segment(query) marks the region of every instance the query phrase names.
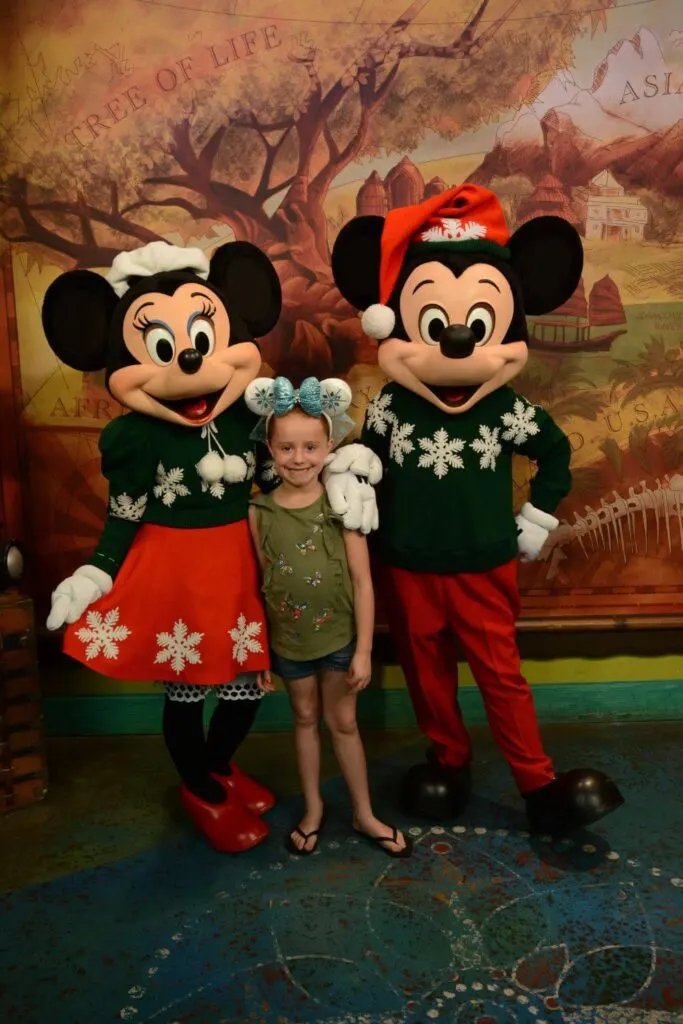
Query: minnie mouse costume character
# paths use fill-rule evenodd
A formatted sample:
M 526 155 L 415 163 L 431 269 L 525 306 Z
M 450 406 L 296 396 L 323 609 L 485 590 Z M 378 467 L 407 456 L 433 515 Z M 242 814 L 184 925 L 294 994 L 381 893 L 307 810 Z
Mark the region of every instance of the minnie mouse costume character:
M 253 478 L 269 479 L 268 465 L 258 466 L 252 436 L 258 417 L 245 406 L 244 391 L 262 367 L 256 339 L 273 329 L 281 310 L 281 292 L 277 274 L 267 257 L 251 243 L 235 242 L 221 246 L 209 261 L 201 250 L 176 247 L 160 241 L 117 256 L 107 278 L 83 269 L 64 273 L 46 290 L 42 320 L 48 343 L 61 361 L 80 372 L 106 369 L 107 386 L 115 399 L 131 411 L 108 424 L 100 436 L 102 471 L 109 484 L 108 517 L 93 559 L 56 587 L 47 626 L 53 630 L 67 624 L 64 652 L 99 672 L 123 680 L 158 680 L 166 685 L 162 732 L 181 780 L 181 799 L 195 825 L 218 851 L 239 853 L 263 840 L 269 831 L 260 816 L 275 804 L 273 794 L 239 770 L 232 759 L 253 725 L 262 692 L 258 675 L 270 667 L 258 569 L 246 519 Z M 352 445 L 325 470 L 331 502 L 352 528 L 368 531 L 376 520 L 373 488 L 354 473 L 376 482 L 382 473 L 378 458 L 360 445 Z M 217 692 L 218 700 L 205 738 L 202 707 L 209 688 Z
M 569 442 L 550 416 L 508 386 L 528 361 L 526 314 L 541 315 L 556 308 L 571 296 L 580 279 L 584 259 L 579 235 L 569 223 L 551 216 L 530 220 L 510 237 L 499 200 L 490 190 L 467 183 L 415 206 L 393 210 L 386 218 L 367 216 L 354 218 L 339 233 L 332 256 L 333 276 L 342 295 L 360 311 L 365 332 L 379 340 L 378 364 L 390 380 L 369 406 L 361 439 L 380 456 L 385 471 L 378 495 L 380 522 L 375 544 L 394 642 L 420 726 L 433 745 L 427 763 L 412 767 L 403 781 L 402 799 L 407 810 L 441 818 L 460 812 L 469 797 L 471 744 L 457 704 L 457 637 L 482 694 L 492 732 L 525 799 L 532 829 L 557 835 L 594 822 L 624 803 L 616 785 L 602 773 L 587 769 L 557 774 L 543 749 L 530 688 L 522 675 L 514 628 L 519 610 L 516 555 L 535 560 L 558 521 L 553 512 L 571 487 Z M 512 507 L 512 453 L 524 455 L 538 464 L 529 499 L 516 517 Z

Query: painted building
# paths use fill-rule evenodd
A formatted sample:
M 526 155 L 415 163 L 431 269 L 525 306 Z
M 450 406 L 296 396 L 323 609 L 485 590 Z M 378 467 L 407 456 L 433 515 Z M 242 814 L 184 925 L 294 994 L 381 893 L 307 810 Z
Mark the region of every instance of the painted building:
M 637 196 L 627 194 L 624 188 L 617 182 L 609 171 L 605 170 L 594 178 L 590 184 L 586 217 L 586 238 L 621 242 L 642 240 L 648 219 L 648 210 Z

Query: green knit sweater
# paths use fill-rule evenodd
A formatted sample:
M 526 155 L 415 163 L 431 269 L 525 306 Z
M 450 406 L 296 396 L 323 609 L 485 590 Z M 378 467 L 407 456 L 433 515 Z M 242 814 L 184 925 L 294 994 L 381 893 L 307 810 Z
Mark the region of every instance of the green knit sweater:
M 449 416 L 416 394 L 393 382 L 381 390 L 368 407 L 361 440 L 381 458 L 385 474 L 378 489 L 379 527 L 373 546 L 376 554 L 388 564 L 411 571 L 445 573 L 488 571 L 514 558 L 517 552 L 517 528 L 514 520 L 512 461 L 513 452 L 537 462 L 538 470 L 531 484 L 531 503 L 551 515 L 571 487 L 570 446 L 567 437 L 548 414 L 506 385 L 489 395 L 464 414 Z
M 269 465 L 256 465 L 255 446 L 250 436 L 257 418 L 241 399 L 215 418 L 210 428 L 192 428 L 131 412 L 109 423 L 101 433 L 99 445 L 102 458 L 102 473 L 109 483 L 108 517 L 91 563 L 115 577 L 141 525 L 148 523 L 180 528 L 205 528 L 229 524 L 247 517 L 249 496 L 256 473 L 260 484 L 269 478 Z M 210 443 L 212 449 L 244 460 L 245 480 L 230 484 L 222 479 L 210 484 L 199 475 L 197 465 L 208 452 Z M 267 450 L 259 444 L 259 449 L 267 455 Z

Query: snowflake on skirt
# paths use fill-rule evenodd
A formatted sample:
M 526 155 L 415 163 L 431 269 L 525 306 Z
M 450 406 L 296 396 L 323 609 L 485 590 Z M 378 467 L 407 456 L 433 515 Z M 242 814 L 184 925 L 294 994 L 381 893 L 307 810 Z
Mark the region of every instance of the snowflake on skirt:
M 237 626 L 229 631 L 229 635 L 233 642 L 233 658 L 241 665 L 247 661 L 249 654 L 258 654 L 263 652 L 262 643 L 257 638 L 262 632 L 262 623 L 257 621 L 247 622 L 245 614 L 240 614 L 237 621 Z
M 201 664 L 201 653 L 196 649 L 205 634 L 198 632 L 188 632 L 188 626 L 179 618 L 174 624 L 172 633 L 164 632 L 157 634 L 157 644 L 160 649 L 155 657 L 155 664 L 164 664 L 169 662 L 173 671 L 179 674 L 185 669 L 187 663 L 194 665 Z
M 99 611 L 89 611 L 86 616 L 87 627 L 82 627 L 76 631 L 76 636 L 82 643 L 87 644 L 85 654 L 86 660 L 91 660 L 101 655 L 108 660 L 115 660 L 119 655 L 119 643 L 131 636 L 131 630 L 124 625 L 118 625 L 119 615 L 119 608 L 113 608 L 103 616 Z

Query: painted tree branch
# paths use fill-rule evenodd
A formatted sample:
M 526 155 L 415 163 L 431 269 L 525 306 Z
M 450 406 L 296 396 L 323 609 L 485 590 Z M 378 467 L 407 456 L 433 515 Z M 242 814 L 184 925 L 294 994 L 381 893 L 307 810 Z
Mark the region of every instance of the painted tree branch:
M 294 178 L 289 179 L 288 183 L 271 186 L 270 181 L 277 158 L 288 136 L 291 129 L 287 128 L 282 133 L 276 143 L 272 144 L 261 130 L 257 131 L 266 151 L 266 158 L 255 193 L 255 197 L 262 201 L 289 185 Z
M 315 85 L 309 96 L 306 109 L 297 126 L 300 148 L 299 175 L 307 181 L 318 139 L 323 136 L 328 150 L 328 161 L 309 185 L 309 195 L 318 201 L 339 172 L 352 161 L 360 151 L 367 136 L 371 116 L 383 102 L 397 77 L 402 61 L 410 57 L 433 56 L 451 59 L 464 59 L 477 49 L 484 36 L 490 41 L 521 1 L 517 0 L 478 38 L 476 33 L 490 2 L 482 0 L 458 37 L 447 46 L 433 47 L 426 44 L 400 43 L 402 37 L 427 4 L 428 0 L 415 0 L 367 50 L 360 59 L 354 62 L 324 96 L 319 89 L 319 79 L 311 78 Z M 356 85 L 361 108 L 359 122 L 352 138 L 341 152 L 329 126 L 329 120 L 347 94 Z M 376 85 L 376 71 L 390 62 L 391 66 L 381 84 Z
M 93 228 L 93 222 L 104 224 L 118 233 L 143 242 L 159 240 L 159 235 L 141 225 L 129 221 L 118 209 L 117 204 L 112 204 L 112 210 L 103 210 L 92 206 L 80 192 L 75 202 L 55 200 L 30 201 L 29 184 L 24 178 L 16 177 L 5 183 L 2 192 L 2 199 L 5 213 L 14 211 L 21 221 L 25 234 L 10 234 L 3 227 L 2 234 L 8 241 L 16 243 L 30 241 L 69 257 L 80 267 L 104 266 L 112 262 L 121 247 L 102 246 L 98 243 Z M 76 240 L 43 223 L 36 214 L 42 214 L 73 217 L 79 222 L 81 238 Z M 110 199 L 118 198 L 114 194 L 110 188 Z
M 204 217 L 224 220 L 244 237 L 254 239 L 259 231 L 267 236 L 273 232 L 270 222 L 262 207 L 263 199 L 227 183 L 216 180 L 213 176 L 214 164 L 227 129 L 226 124 L 216 130 L 198 154 L 192 144 L 190 120 L 186 118 L 173 128 L 169 152 L 185 174 L 177 175 L 152 176 L 145 179 L 145 185 L 162 185 L 185 188 L 204 197 L 206 205 L 202 212 Z M 185 209 L 189 200 L 174 204 Z
M 207 218 L 207 213 L 206 208 L 199 207 L 182 197 L 171 197 L 160 199 L 154 199 L 143 194 L 140 199 L 126 207 L 123 212 L 127 214 L 139 209 L 147 207 L 169 207 L 178 208 L 183 210 L 192 216 L 194 220 L 199 220 Z
M 16 244 L 29 243 L 35 240 L 29 234 L 18 235 L 18 236 L 9 234 L 5 228 L 0 225 L 0 236 L 6 241 L 11 244 Z
M 97 246 L 91 221 L 89 216 L 87 203 L 83 194 L 79 191 L 77 195 L 77 201 L 78 213 L 83 243 L 91 247 Z
M 17 242 L 25 237 L 72 257 L 80 265 L 101 265 L 111 259 L 116 250 L 98 245 L 93 225 L 100 224 L 140 242 L 155 240 L 160 236 L 129 219 L 134 212 L 146 208 L 178 208 L 196 220 L 213 219 L 229 223 L 237 236 L 278 248 L 285 244 L 290 259 L 296 250 L 317 277 L 328 257 L 323 201 L 335 177 L 360 154 L 367 140 L 371 119 L 387 97 L 405 60 L 416 58 L 462 60 L 471 57 L 493 38 L 521 2 L 513 0 L 502 14 L 480 31 L 491 0 L 479 0 L 476 10 L 455 38 L 441 46 L 407 40 L 406 34 L 430 0 L 412 0 L 398 18 L 370 42 L 325 92 L 317 63 L 317 52 L 312 45 L 289 59 L 306 69 L 309 90 L 302 112 L 263 122 L 253 110 L 240 112 L 215 129 L 201 147 L 192 137 L 189 117 L 172 126 L 169 153 L 177 168 L 169 174 L 155 173 L 144 179 L 144 191 L 122 211 L 116 182 L 105 182 L 109 195 L 100 209 L 89 195 L 79 194 L 76 202 L 30 200 L 27 181 L 15 185 L 9 204 L 21 221 L 23 230 L 13 236 Z M 231 128 L 257 132 L 265 153 L 252 193 L 221 180 L 216 167 L 222 147 Z M 354 91 L 358 105 L 357 124 L 349 137 L 336 138 L 329 123 Z M 295 132 L 299 153 L 295 173 L 280 181 L 276 181 L 278 158 Z M 40 220 L 40 212 L 75 218 L 81 238 L 76 242 Z M 285 189 L 286 193 L 279 210 L 272 217 L 264 212 L 264 203 Z M 326 145 L 327 158 L 312 176 L 313 161 L 320 157 L 320 141 Z M 73 227 L 62 229 L 68 235 Z
M 500 28 L 511 16 L 522 0 L 516 0 L 493 22 L 478 36 L 477 30 L 488 7 L 489 0 L 483 0 L 457 39 L 446 45 L 425 44 L 413 41 L 402 44 L 397 51 L 396 59 L 400 60 L 417 57 L 454 60 L 470 57 L 490 41 Z
M 252 111 L 247 116 L 243 115 L 230 119 L 230 127 L 253 129 L 262 133 L 266 133 L 278 131 L 283 131 L 292 128 L 295 122 L 293 117 L 287 117 L 275 122 L 263 124 L 256 117 Z

